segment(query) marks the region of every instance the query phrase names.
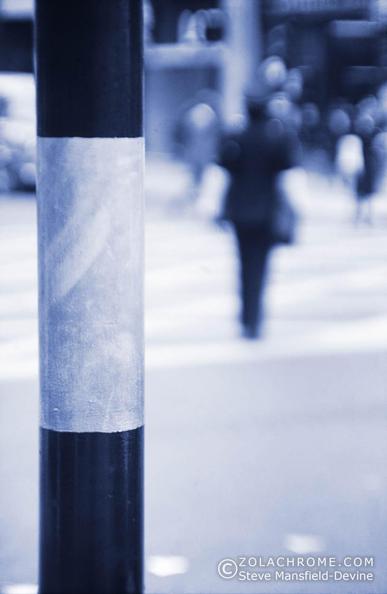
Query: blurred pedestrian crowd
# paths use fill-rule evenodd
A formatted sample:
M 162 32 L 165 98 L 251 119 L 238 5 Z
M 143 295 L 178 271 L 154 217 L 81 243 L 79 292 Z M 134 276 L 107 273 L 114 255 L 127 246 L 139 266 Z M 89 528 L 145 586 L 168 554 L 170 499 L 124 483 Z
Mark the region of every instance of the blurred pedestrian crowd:
M 341 184 L 341 189 L 353 203 L 353 223 L 372 225 L 372 198 L 382 189 L 386 168 L 387 138 L 387 84 L 381 85 L 374 94 L 368 94 L 355 103 L 339 98 L 323 112 L 317 104 L 303 101 L 303 79 L 300 68 L 287 69 L 285 62 L 280 57 L 272 56 L 262 62 L 245 95 L 245 112 L 236 119 L 234 126 L 222 127 L 221 105 L 212 92 L 203 91 L 182 109 L 176 131 L 178 150 L 190 168 L 192 181 L 189 200 L 198 200 L 205 184 L 206 172 L 215 163 L 227 173 L 227 180 L 216 221 L 229 223 L 235 235 L 239 265 L 239 279 L 241 303 L 240 321 L 243 336 L 250 339 L 263 336 L 264 292 L 267 284 L 271 249 L 276 246 L 293 244 L 296 237 L 298 215 L 288 195 L 282 173 L 294 167 L 310 168 L 318 161 L 325 174 Z

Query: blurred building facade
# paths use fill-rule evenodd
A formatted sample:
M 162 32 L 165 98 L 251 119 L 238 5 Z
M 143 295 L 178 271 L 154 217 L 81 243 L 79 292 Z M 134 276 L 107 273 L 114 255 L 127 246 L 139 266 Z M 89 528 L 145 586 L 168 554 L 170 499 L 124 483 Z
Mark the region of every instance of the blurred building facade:
M 302 69 L 305 85 L 305 99 L 318 103 L 322 109 L 331 101 L 338 97 L 355 100 L 385 80 L 386 52 L 386 28 L 382 3 L 374 0 L 295 0 L 286 2 L 282 0 L 265 0 L 263 9 L 266 52 L 282 55 L 290 66 L 297 66 Z
M 324 114 L 332 103 L 340 99 L 353 102 L 374 91 L 387 79 L 387 2 L 383 0 L 200 0 L 167 0 L 162 3 L 152 0 L 154 23 L 153 44 L 148 51 L 147 76 L 149 95 L 148 135 L 151 150 L 169 150 L 170 130 L 183 105 L 195 96 L 195 89 L 208 88 L 219 93 L 222 117 L 227 124 L 243 110 L 243 98 L 246 87 L 256 74 L 261 59 L 273 55 L 281 56 L 289 68 L 297 68 L 302 75 L 304 84 L 303 101 L 314 102 Z M 202 24 L 207 15 L 216 10 L 223 15 L 217 36 L 203 34 Z
M 172 153 L 175 148 L 175 130 L 183 113 L 190 105 L 203 100 L 203 90 L 225 123 L 231 123 L 238 114 L 243 114 L 243 99 L 246 88 L 253 79 L 262 58 L 274 55 L 282 57 L 289 68 L 297 68 L 302 74 L 304 85 L 303 100 L 316 103 L 322 112 L 338 98 L 354 101 L 387 80 L 387 0 L 144 0 L 146 53 L 146 131 L 148 151 Z M 0 0 L 0 71 L 32 71 L 32 34 L 33 0 Z

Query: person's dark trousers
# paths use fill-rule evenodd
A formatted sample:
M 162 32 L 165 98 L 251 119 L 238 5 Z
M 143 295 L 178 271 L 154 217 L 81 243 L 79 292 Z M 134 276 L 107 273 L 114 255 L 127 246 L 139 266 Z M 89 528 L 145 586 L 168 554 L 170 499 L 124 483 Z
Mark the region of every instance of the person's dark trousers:
M 234 228 L 238 245 L 240 265 L 240 286 L 242 306 L 241 317 L 241 321 L 245 336 L 252 338 L 259 336 L 263 317 L 263 296 L 266 283 L 268 259 L 270 248 L 270 243 L 264 231 L 259 227 L 247 227 L 242 225 L 234 224 Z

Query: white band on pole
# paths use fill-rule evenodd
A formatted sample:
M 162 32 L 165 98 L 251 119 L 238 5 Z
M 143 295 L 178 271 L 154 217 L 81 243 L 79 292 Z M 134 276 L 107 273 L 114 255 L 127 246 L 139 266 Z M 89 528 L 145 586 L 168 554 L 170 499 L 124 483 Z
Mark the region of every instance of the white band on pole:
M 143 196 L 144 140 L 140 138 L 47 138 L 38 138 L 38 212 L 40 252 L 41 385 L 42 392 L 41 427 L 58 431 L 87 432 L 116 432 L 134 429 L 143 425 L 143 349 L 142 292 L 143 260 Z

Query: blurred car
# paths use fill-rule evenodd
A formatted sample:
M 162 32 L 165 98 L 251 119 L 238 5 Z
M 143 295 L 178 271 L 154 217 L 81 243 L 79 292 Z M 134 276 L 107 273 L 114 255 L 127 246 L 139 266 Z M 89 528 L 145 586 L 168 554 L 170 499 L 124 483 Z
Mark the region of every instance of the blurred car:
M 0 73 L 0 192 L 5 192 L 17 190 L 30 191 L 35 190 L 36 168 L 35 90 L 33 74 L 15 73 Z

